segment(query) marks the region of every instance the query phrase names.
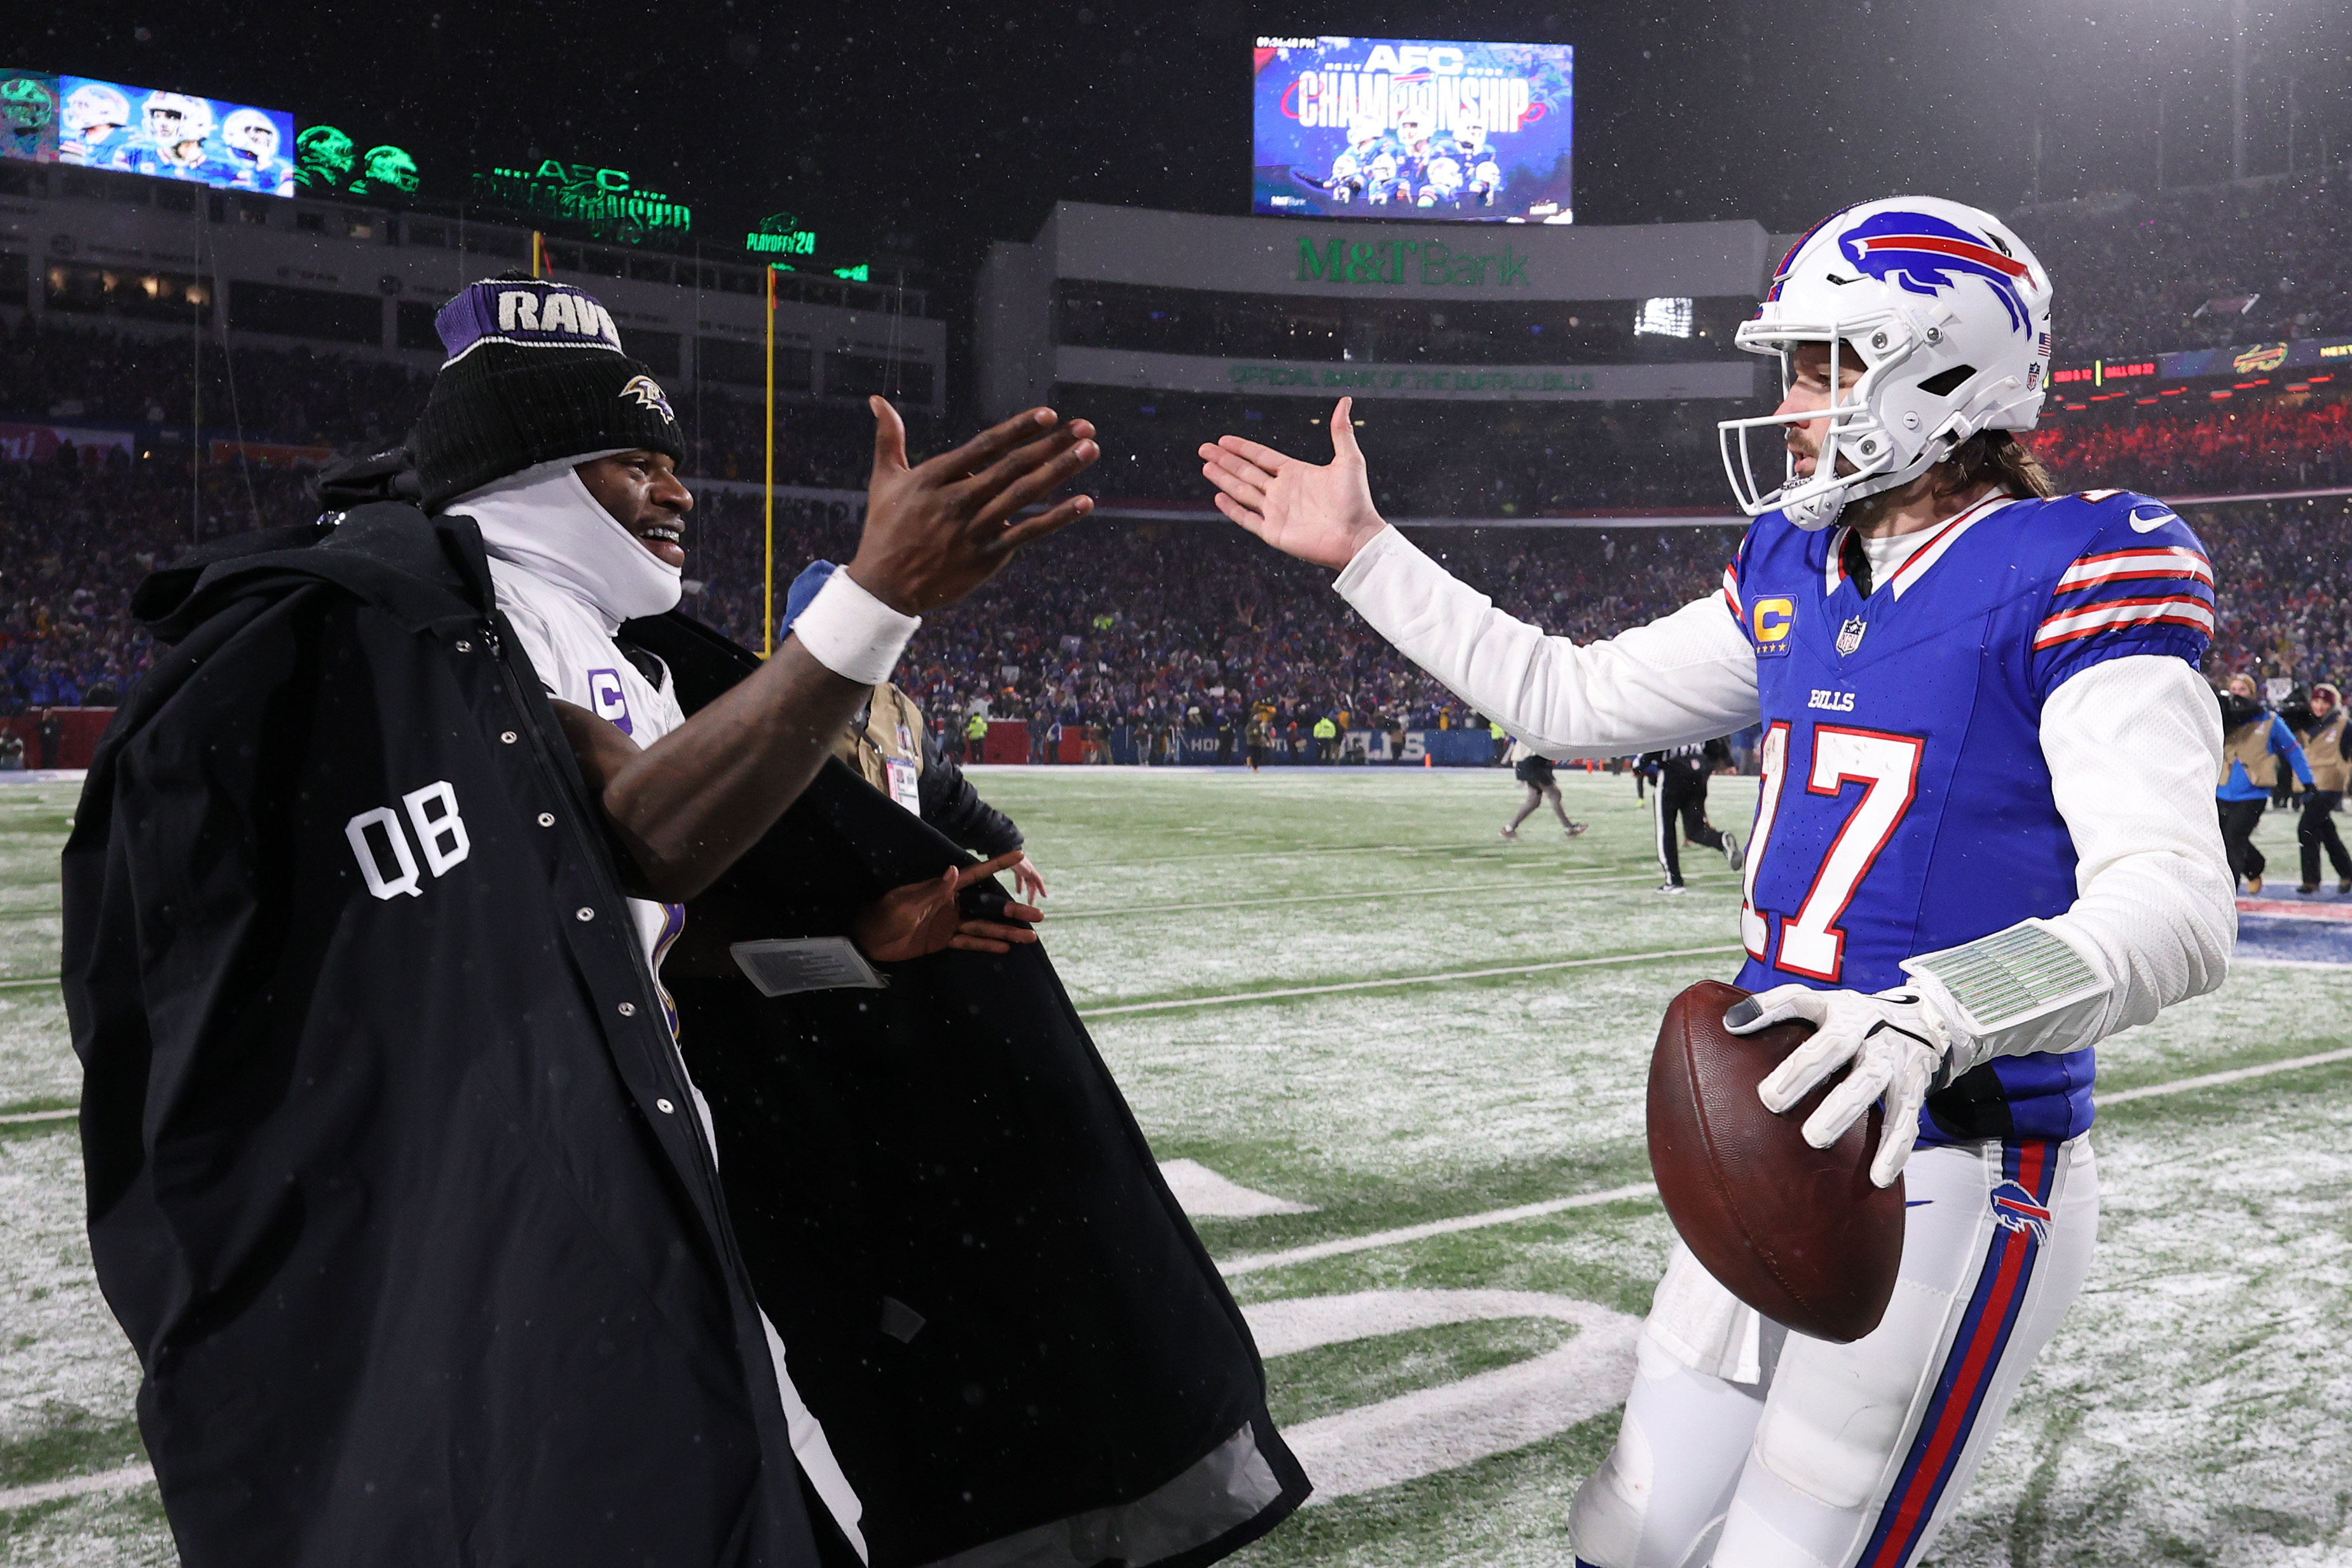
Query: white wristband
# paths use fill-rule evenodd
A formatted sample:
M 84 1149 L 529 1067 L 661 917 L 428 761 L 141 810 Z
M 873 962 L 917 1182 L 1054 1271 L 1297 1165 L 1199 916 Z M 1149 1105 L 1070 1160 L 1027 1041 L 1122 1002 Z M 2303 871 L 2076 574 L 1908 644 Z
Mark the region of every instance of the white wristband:
M 833 573 L 793 624 L 792 633 L 820 664 L 839 675 L 865 685 L 886 682 L 905 646 L 922 621 L 895 611 L 858 585 L 845 570 Z

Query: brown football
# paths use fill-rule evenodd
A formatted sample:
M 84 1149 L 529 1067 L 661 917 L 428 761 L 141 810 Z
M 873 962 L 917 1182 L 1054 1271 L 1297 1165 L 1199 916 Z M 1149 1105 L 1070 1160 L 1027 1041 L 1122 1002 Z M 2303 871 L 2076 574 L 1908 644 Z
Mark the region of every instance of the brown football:
M 1793 1021 L 1744 1037 L 1723 1027 L 1725 1010 L 1749 994 L 1731 985 L 1704 981 L 1678 994 L 1668 1009 L 1654 1050 L 1648 1083 L 1647 1124 L 1651 1164 L 1667 1212 L 1684 1240 L 1712 1275 L 1743 1301 L 1791 1330 L 1834 1343 L 1851 1343 L 1875 1329 L 1891 1300 L 1901 1257 L 1906 1215 L 1904 1183 L 1878 1189 L 1867 1175 L 1885 1113 L 1876 1105 L 1826 1150 L 1812 1149 L 1801 1136 L 1801 1124 L 1843 1075 L 1841 1071 L 1784 1114 L 1769 1113 L 1756 1095 L 1760 1081 L 1812 1032 L 1811 1025 Z

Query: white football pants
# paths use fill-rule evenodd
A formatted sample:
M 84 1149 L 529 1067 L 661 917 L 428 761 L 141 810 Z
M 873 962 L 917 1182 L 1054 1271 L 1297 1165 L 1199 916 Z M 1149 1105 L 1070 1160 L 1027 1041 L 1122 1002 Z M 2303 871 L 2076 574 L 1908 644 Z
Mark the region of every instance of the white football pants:
M 1898 1284 L 1881 1326 L 1852 1345 L 1767 1332 L 1762 1378 L 1747 1385 L 1692 1369 L 1645 1331 L 1638 1343 L 1636 1376 L 1614 1449 L 1575 1497 L 1569 1521 L 1578 1563 L 1609 1568 L 1904 1568 L 1924 1554 L 1956 1505 L 2032 1364 L 2083 1285 L 2095 1238 L 2099 1194 L 2088 1136 L 2067 1142 L 1991 1143 L 1919 1148 L 1906 1169 L 1906 1226 Z

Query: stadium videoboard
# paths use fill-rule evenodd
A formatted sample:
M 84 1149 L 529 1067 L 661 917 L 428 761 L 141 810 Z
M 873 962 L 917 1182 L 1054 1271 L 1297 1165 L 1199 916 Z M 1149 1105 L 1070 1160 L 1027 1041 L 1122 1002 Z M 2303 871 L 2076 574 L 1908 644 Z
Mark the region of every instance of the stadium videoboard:
M 1255 55 L 1253 211 L 1259 214 L 1564 224 L 1571 221 L 1572 51 L 1571 46 L 1318 37 L 1257 38 Z
M 57 159 L 60 163 L 192 181 L 220 188 L 290 197 L 294 190 L 294 120 L 287 111 L 69 75 L 60 77 Z

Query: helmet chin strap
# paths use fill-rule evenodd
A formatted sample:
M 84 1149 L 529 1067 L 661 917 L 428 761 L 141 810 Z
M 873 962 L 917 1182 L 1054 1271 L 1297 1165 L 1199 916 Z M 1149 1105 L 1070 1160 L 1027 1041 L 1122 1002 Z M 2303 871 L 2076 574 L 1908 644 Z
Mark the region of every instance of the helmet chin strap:
M 1818 531 L 1834 526 L 1851 503 L 1909 484 L 1948 455 L 1957 443 L 1946 444 L 1932 438 L 1911 464 L 1886 473 L 1857 477 L 1851 484 L 1828 486 L 1816 494 L 1784 505 L 1780 508 L 1791 524 L 1804 531 Z

